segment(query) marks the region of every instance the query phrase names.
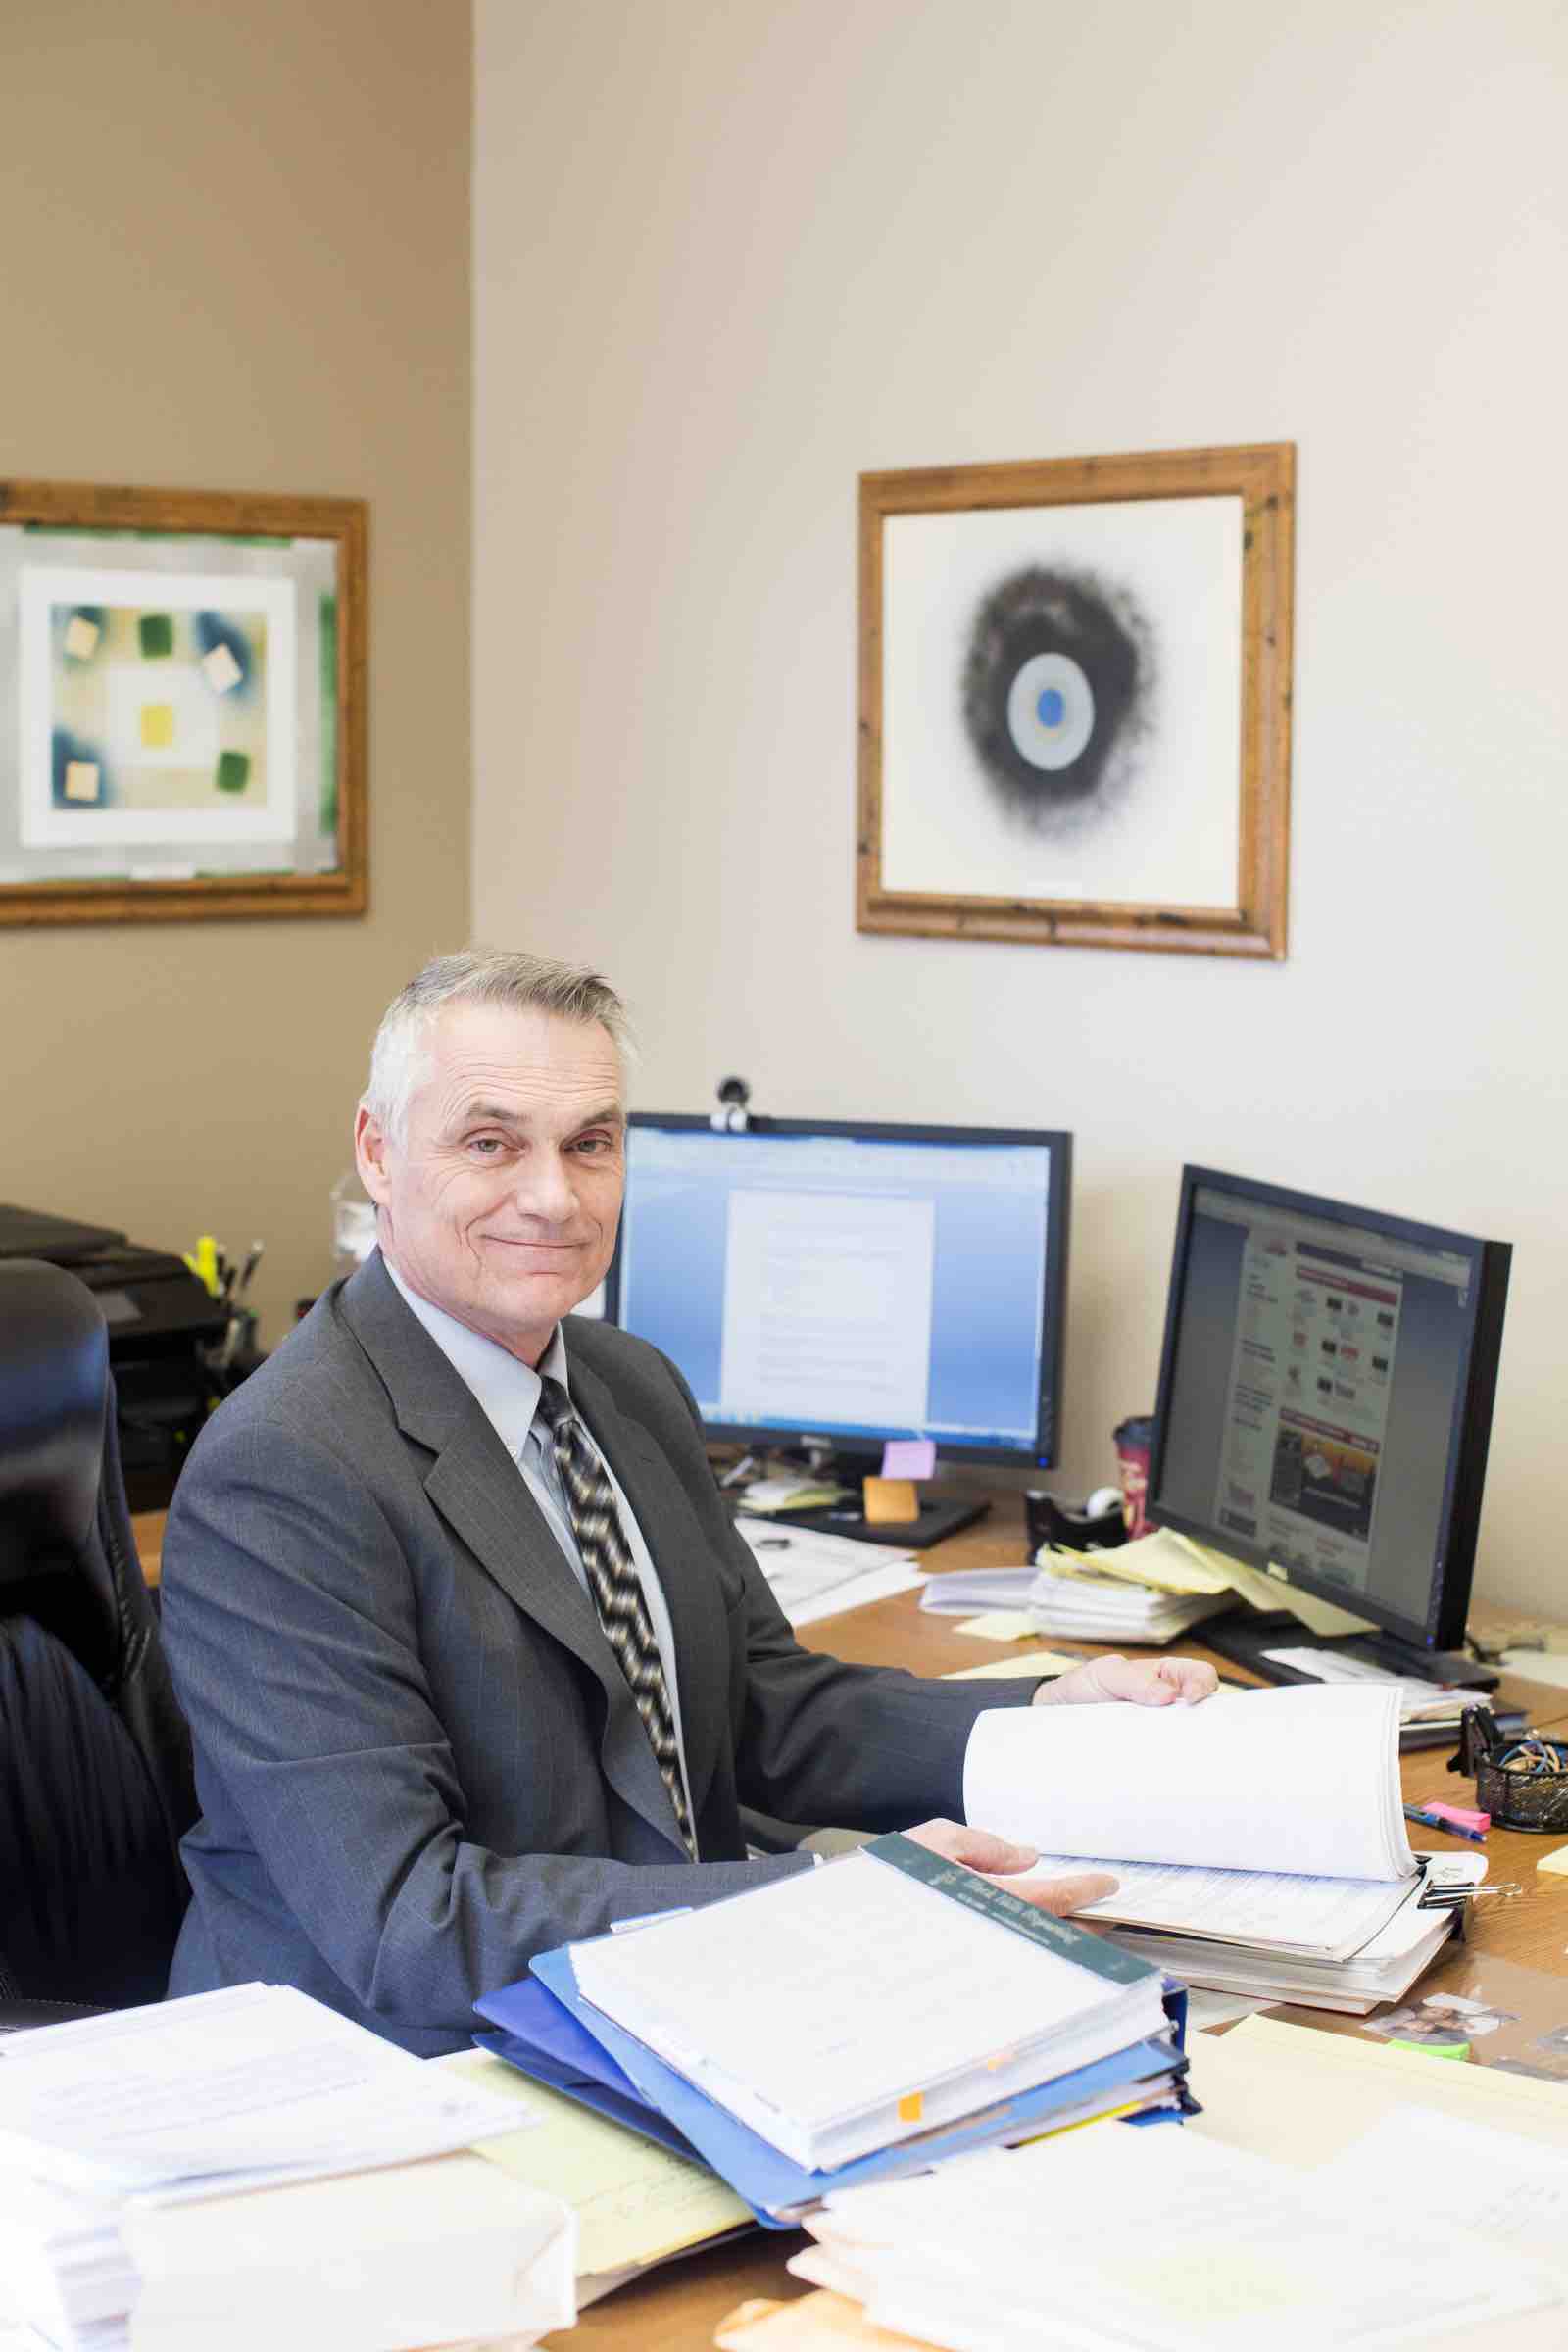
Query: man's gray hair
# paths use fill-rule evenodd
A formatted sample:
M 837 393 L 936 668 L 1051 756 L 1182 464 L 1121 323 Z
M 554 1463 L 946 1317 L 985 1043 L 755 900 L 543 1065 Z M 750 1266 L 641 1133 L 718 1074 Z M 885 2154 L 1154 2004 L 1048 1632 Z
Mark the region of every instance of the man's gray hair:
M 625 1004 L 608 981 L 594 970 L 515 951 L 472 948 L 433 958 L 399 993 L 385 1012 L 373 1042 L 368 1081 L 360 1102 L 395 1144 L 404 1142 L 409 1107 L 425 1069 L 429 1027 L 452 1004 L 476 1004 L 542 1012 L 585 1026 L 598 1024 L 608 1032 L 624 1066 L 634 1049 Z

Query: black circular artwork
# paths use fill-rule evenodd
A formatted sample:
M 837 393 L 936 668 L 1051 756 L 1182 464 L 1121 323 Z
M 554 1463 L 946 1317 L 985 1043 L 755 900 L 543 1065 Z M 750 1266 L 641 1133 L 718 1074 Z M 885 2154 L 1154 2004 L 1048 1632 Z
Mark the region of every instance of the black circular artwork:
M 984 776 L 1006 814 L 1040 832 L 1059 834 L 1083 829 L 1120 804 L 1136 772 L 1138 747 L 1150 730 L 1153 682 L 1152 630 L 1130 593 L 1083 570 L 1032 567 L 1009 576 L 986 596 L 974 617 L 960 684 L 964 724 Z

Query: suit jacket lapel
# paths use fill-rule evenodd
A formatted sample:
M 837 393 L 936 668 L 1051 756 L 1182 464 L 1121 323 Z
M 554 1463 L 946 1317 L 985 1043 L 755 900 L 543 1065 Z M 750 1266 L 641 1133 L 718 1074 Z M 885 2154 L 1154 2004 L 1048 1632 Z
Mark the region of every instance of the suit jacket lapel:
M 624 1676 L 602 1630 L 593 1602 L 578 1583 L 525 1483 L 470 1391 L 398 1294 L 377 1253 L 353 1277 L 341 1296 L 344 1316 L 386 1387 L 402 1434 L 434 1457 L 424 1477 L 425 1491 L 445 1521 L 513 1602 L 592 1671 L 605 1690 L 608 1705 L 600 1757 L 607 1778 L 625 1803 L 667 1836 L 684 1856 L 670 1803 Z

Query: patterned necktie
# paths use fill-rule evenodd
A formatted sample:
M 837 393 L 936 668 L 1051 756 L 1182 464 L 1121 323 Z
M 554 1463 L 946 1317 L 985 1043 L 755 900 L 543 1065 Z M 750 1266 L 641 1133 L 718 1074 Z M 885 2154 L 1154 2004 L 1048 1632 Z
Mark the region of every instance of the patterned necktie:
M 667 1687 L 647 1605 L 607 1475 L 560 1381 L 543 1378 L 538 1412 L 550 1430 L 572 1529 L 603 1630 L 620 1665 L 667 1790 L 688 1855 L 697 1858 Z

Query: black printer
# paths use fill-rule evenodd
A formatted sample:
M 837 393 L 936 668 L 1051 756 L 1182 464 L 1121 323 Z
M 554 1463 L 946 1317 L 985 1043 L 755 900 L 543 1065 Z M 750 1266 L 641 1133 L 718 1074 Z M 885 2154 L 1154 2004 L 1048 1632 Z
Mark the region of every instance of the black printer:
M 123 1232 L 0 1203 L 0 1258 L 34 1257 L 68 1268 L 94 1293 L 108 1327 L 110 1364 L 116 1386 L 122 1463 L 132 1509 L 159 1508 L 168 1502 L 180 1463 L 219 1391 L 202 1351 L 223 1338 L 227 1312 L 177 1255 L 132 1245 Z

